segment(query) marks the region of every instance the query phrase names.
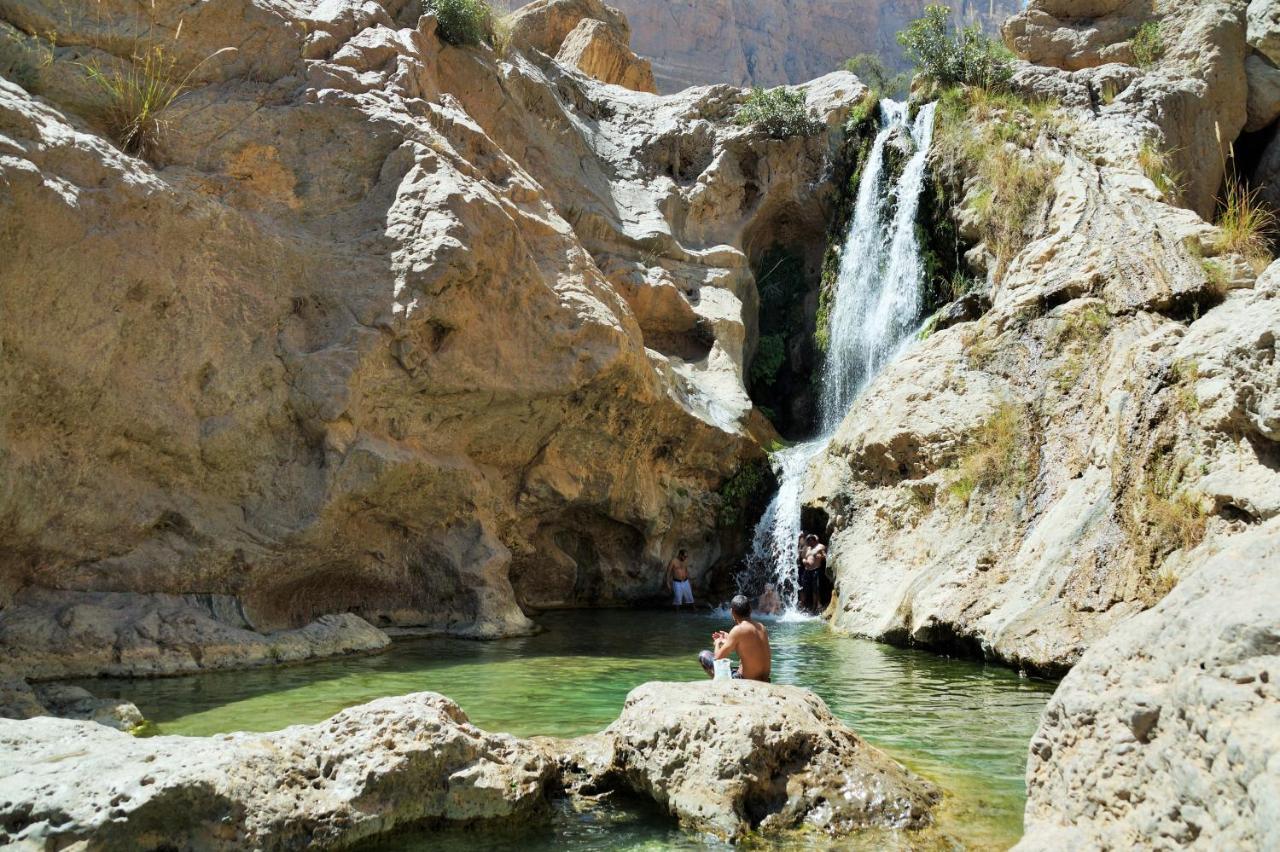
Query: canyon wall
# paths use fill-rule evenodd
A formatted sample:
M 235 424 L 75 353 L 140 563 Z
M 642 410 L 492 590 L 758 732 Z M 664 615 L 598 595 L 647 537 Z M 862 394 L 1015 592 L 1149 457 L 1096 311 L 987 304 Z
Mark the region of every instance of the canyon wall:
M 651 61 L 660 92 L 675 92 L 690 86 L 717 83 L 770 86 L 802 83 L 840 68 L 846 60 L 860 53 L 878 54 L 896 71 L 908 67 L 895 36 L 911 21 L 920 17 L 930 0 L 612 0 L 630 21 L 635 51 Z M 950 4 L 959 22 L 978 24 L 991 34 L 1022 5 L 1016 0 L 959 0 Z M 508 0 L 511 8 L 520 5 L 518 0 Z
M 352 613 L 379 626 L 497 637 L 533 628 L 521 608 L 620 604 L 658 595 L 662 564 L 680 545 L 691 549 L 698 583 L 720 557 L 720 486 L 773 436 L 744 393 L 742 374 L 755 343 L 756 297 L 750 259 L 778 239 L 820 233 L 827 215 L 824 177 L 848 112 L 866 91 L 850 74 L 831 75 L 805 89 L 822 132 L 779 142 L 731 121 L 744 93 L 733 87 L 700 88 L 669 99 L 597 82 L 579 69 L 626 67 L 624 26 L 607 14 L 570 67 L 524 45 L 546 36 L 529 21 L 503 56 L 487 45 L 453 47 L 414 3 L 242 1 L 198 7 L 158 1 L 145 20 L 124 0 L 81 10 L 42 0 L 0 0 L 6 75 L 0 82 L 0 359 L 0 642 L 12 664 L 52 648 L 98 647 L 118 671 L 142 644 L 178 648 L 183 667 L 202 664 L 196 637 L 291 629 L 326 613 Z M 192 75 L 141 157 L 121 150 L 104 79 L 124 79 L 150 58 Z M 571 31 L 599 4 L 559 0 Z
M 1245 3 L 1221 1 L 1166 4 L 1154 18 L 1148 3 L 1114 3 L 1086 20 L 1056 10 L 1070 4 L 1035 2 L 1005 28 L 1011 47 L 1045 64 L 1019 63 L 1013 89 L 1040 109 L 990 100 L 941 109 L 934 172 L 963 251 L 961 275 L 978 276 L 967 302 L 985 307 L 926 337 L 877 379 L 841 427 L 810 479 L 809 512 L 831 530 L 831 562 L 838 578 L 834 625 L 859 634 L 999 659 L 1034 671 L 1063 673 L 1096 639 L 1154 604 L 1226 541 L 1280 513 L 1280 435 L 1275 418 L 1280 396 L 1275 350 L 1280 304 L 1258 258 L 1245 259 L 1203 215 L 1213 215 L 1228 149 L 1246 121 Z M 984 157 L 1006 157 L 1004 171 L 1025 175 L 1022 184 L 974 173 L 948 176 L 948 156 L 981 138 L 992 127 Z M 1165 43 L 1164 57 L 1147 68 L 1110 62 L 1146 20 L 1158 20 Z M 1009 251 L 1009 230 L 982 230 L 982 210 L 1028 206 L 1016 226 L 1020 249 Z M 1054 41 L 1077 45 L 1069 61 L 1045 46 Z

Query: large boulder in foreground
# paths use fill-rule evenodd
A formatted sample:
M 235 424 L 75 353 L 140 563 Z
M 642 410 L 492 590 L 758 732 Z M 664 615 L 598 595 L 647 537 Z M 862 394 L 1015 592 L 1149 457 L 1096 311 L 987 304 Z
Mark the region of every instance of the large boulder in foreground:
M 811 827 L 837 836 L 870 827 L 917 828 L 927 825 L 939 791 L 864 741 L 832 715 L 823 701 L 807 689 L 745 681 L 696 683 L 647 683 L 630 692 L 620 717 L 601 736 L 578 740 L 580 765 L 589 777 L 584 786 L 602 788 L 621 786 L 651 797 L 689 828 L 737 840 L 753 829 L 766 833 Z
M 43 718 L 22 722 L 0 721 L 0 845 L 24 842 L 37 848 L 61 848 L 81 840 L 94 849 L 195 848 L 209 850 L 329 848 L 420 822 L 464 822 L 527 818 L 545 807 L 545 790 L 554 777 L 554 762 L 531 744 L 507 735 L 486 733 L 470 725 L 457 705 L 440 695 L 421 693 L 351 708 L 318 725 L 293 727 L 276 733 L 193 738 L 168 736 L 139 739 L 94 723 Z
M 1237 538 L 1177 586 L 1158 606 L 1122 625 L 1088 651 L 1059 687 L 1031 744 L 1027 776 L 1029 792 L 1021 850 L 1157 848 L 1280 849 L 1280 583 L 1280 521 L 1274 520 Z

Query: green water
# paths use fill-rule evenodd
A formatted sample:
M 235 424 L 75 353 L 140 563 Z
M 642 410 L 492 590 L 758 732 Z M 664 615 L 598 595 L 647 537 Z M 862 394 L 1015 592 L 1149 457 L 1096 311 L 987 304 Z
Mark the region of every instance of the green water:
M 384 696 L 431 689 L 455 699 L 478 727 L 521 735 L 575 736 L 604 729 L 617 715 L 629 689 L 648 680 L 694 680 L 703 677 L 694 657 L 726 619 L 707 613 L 595 611 L 549 614 L 538 619 L 547 630 L 537 636 L 493 642 L 434 639 L 401 641 L 385 654 L 278 668 L 158 680 L 98 681 L 88 686 L 99 694 L 130 698 L 166 734 L 204 735 L 238 730 L 263 731 L 323 720 L 341 709 Z M 939 785 L 946 792 L 938 833 L 925 844 L 931 848 L 1007 848 L 1020 836 L 1026 748 L 1054 684 L 1021 678 L 1009 670 L 837 636 L 817 621 L 770 623 L 774 682 L 805 685 L 821 695 L 835 713 L 870 741 Z M 665 818 L 636 803 L 581 812 L 559 802 L 554 820 L 515 839 L 463 831 L 400 839 L 386 849 L 570 849 L 703 848 L 706 841 L 677 832 Z M 904 845 L 902 839 L 877 838 L 873 846 Z

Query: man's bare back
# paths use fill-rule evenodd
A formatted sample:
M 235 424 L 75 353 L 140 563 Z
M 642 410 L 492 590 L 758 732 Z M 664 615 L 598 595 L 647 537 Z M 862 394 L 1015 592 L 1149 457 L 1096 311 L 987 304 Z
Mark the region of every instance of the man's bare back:
M 726 638 L 724 645 L 717 641 L 716 658 L 721 659 L 734 652 L 738 654 L 740 662 L 740 676 L 744 679 L 748 679 L 769 682 L 771 673 L 771 650 L 767 632 L 762 624 L 748 619 L 737 624 L 726 634 L 720 634 Z
M 712 634 L 714 650 L 702 650 L 698 656 L 698 661 L 709 677 L 714 677 L 714 661 L 727 659 L 733 653 L 738 653 L 740 665 L 732 677 L 769 682 L 771 674 L 771 653 L 767 631 L 762 625 L 750 619 L 751 607 L 749 599 L 742 595 L 736 595 L 730 603 L 730 611 L 735 623 L 729 632 L 717 631 Z

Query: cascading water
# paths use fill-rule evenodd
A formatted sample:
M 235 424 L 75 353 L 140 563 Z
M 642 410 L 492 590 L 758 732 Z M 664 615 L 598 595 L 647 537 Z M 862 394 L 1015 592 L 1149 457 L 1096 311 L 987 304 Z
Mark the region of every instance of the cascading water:
M 841 261 L 829 319 L 829 343 L 823 370 L 818 437 L 773 454 L 772 460 L 780 486 L 756 527 L 743 590 L 757 592 L 763 582 L 773 582 L 788 614 L 798 611 L 798 541 L 801 530 L 801 490 L 810 461 L 824 449 L 859 394 L 913 339 L 923 307 L 923 269 L 915 226 L 933 132 L 935 104 L 924 105 L 909 126 L 906 105 L 886 99 L 880 103 L 882 120 L 861 178 L 850 228 L 841 252 Z M 909 130 L 915 148 L 897 180 L 891 183 L 886 177 L 886 148 L 894 134 Z

